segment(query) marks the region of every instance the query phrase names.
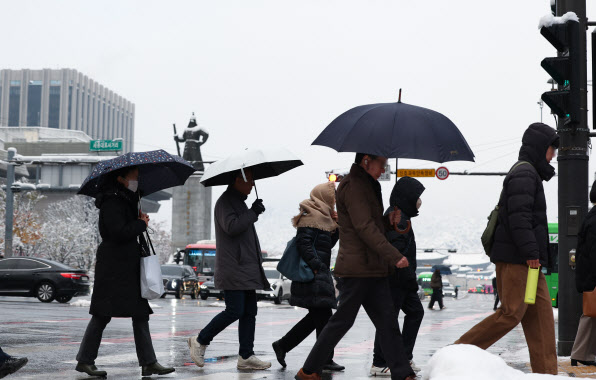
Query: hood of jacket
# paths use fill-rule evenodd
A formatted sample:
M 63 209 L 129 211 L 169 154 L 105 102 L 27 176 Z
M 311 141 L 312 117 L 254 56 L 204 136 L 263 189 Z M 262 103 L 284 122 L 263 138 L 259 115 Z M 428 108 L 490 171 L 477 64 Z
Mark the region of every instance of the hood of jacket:
M 424 192 L 425 188 L 419 181 L 414 178 L 408 176 L 400 178 L 394 186 L 390 196 L 390 208 L 396 206 L 409 218 L 416 217 L 419 213 L 416 204 L 422 193 Z
M 519 160 L 526 161 L 532 164 L 542 179 L 548 181 L 555 175 L 555 168 L 546 161 L 546 153 L 549 146 L 559 147 L 559 137 L 554 129 L 547 125 L 542 123 L 534 123 L 529 126 L 525 132 L 522 139 L 522 146 L 519 153 Z

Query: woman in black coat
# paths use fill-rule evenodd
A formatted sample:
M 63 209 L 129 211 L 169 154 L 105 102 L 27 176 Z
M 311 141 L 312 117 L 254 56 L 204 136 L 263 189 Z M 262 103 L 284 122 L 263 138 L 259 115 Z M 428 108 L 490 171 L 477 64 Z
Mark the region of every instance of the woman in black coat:
M 335 288 L 330 270 L 331 251 L 339 237 L 337 221 L 337 214 L 334 210 L 335 202 L 335 187 L 333 181 L 316 186 L 311 192 L 310 198 L 300 203 L 300 214 L 293 218 L 293 226 L 297 228 L 296 243 L 297 248 L 304 261 L 309 265 L 315 275 L 313 280 L 306 283 L 293 281 L 291 287 L 290 305 L 296 306 L 308 309 L 308 314 L 300 321 L 283 337 L 272 344 L 278 361 L 282 366 L 286 368 L 285 355 L 316 330 L 317 337 L 325 326 L 332 315 L 332 309 L 337 307 L 337 300 L 335 294 Z M 332 360 L 333 354 L 323 369 L 339 371 L 345 369 Z
M 579 293 L 586 291 L 594 291 L 596 287 L 596 207 L 592 207 L 582 224 L 578 238 L 576 270 L 576 287 Z M 578 329 L 571 354 L 571 365 L 576 367 L 578 363 L 586 365 L 596 366 L 596 319 L 583 315 L 580 318 Z M 596 206 L 596 181 L 595 181 L 590 192 L 590 201 Z
M 93 316 L 87 328 L 78 353 L 76 370 L 92 376 L 106 376 L 107 372 L 98 370 L 94 363 L 97 356 L 103 332 L 112 317 L 131 317 L 137 354 L 143 376 L 160 375 L 175 372 L 174 368 L 163 367 L 157 361 L 152 344 L 149 328 L 149 316 L 152 312 L 147 300 L 141 297 L 140 276 L 141 247 L 138 240 L 146 229 L 149 221 L 148 215 L 140 212 L 138 208 L 139 195 L 137 191 L 139 171 L 135 166 L 117 170 L 106 176 L 101 193 L 97 196 L 96 205 L 100 210 L 99 219 L 99 230 L 102 240 L 98 248 L 96 256 L 95 277 L 90 309 L 89 313 Z

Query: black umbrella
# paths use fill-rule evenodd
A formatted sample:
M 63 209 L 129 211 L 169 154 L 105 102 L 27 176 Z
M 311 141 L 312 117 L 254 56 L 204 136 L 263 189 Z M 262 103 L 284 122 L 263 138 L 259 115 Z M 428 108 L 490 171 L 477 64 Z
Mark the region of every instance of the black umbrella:
M 95 166 L 90 175 L 86 178 L 77 194 L 87 195 L 93 197 L 97 196 L 101 189 L 102 178 L 111 172 L 126 167 L 137 166 L 139 169 L 139 184 L 138 189 L 143 196 L 168 188 L 176 186 L 183 185 L 188 178 L 195 170 L 190 163 L 178 156 L 169 154 L 163 150 L 155 150 L 157 151 L 139 152 L 133 152 L 125 154 L 109 160 L 102 161 Z
M 328 125 L 312 144 L 330 147 L 339 152 L 355 152 L 366 153 L 391 158 L 397 158 L 420 159 L 442 163 L 449 161 L 474 161 L 474 155 L 459 129 L 446 117 L 440 113 L 424 108 L 399 102 L 393 103 L 382 103 L 358 106 L 345 112 Z

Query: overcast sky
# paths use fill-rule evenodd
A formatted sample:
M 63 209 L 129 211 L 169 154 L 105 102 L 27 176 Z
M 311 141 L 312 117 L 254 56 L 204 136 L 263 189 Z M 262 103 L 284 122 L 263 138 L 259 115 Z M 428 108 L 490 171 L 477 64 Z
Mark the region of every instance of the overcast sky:
M 3 41 L 2 68 L 75 68 L 136 104 L 135 150 L 164 149 L 175 154 L 171 123 L 183 128 L 194 110 L 198 121 L 211 135 L 203 150 L 205 159 L 219 159 L 246 147 L 285 146 L 303 159 L 306 165 L 279 177 L 258 182 L 259 193 L 267 208 L 257 224 L 263 247 L 276 252 L 294 234 L 289 222 L 298 205 L 316 184 L 326 181 L 325 170 L 349 168 L 354 154 L 339 154 L 328 148 L 309 146 L 316 136 L 338 115 L 356 105 L 396 101 L 399 88 L 403 89 L 402 102 L 433 109 L 447 115 L 459 128 L 476 154 L 477 163 L 447 163 L 450 171 L 506 171 L 516 160 L 522 133 L 531 122 L 540 121 L 539 97 L 547 89 L 548 74 L 539 66 L 543 57 L 555 55 L 555 50 L 540 34 L 537 27 L 540 17 L 550 12 L 549 0 L 521 1 L 434 0 L 422 1 L 254 1 L 95 1 L 3 1 L 3 21 L 0 25 Z M 426 188 L 421 213 L 414 224 L 420 246 L 457 246 L 464 251 L 479 251 L 479 234 L 500 192 L 502 177 L 479 178 L 450 176 L 447 180 L 421 179 Z M 549 220 L 557 221 L 557 178 L 546 183 Z M 413 160 L 400 160 L 400 168 L 437 168 L 440 164 Z M 171 221 L 171 207 L 166 203 L 155 219 Z M 554 121 L 546 104 L 543 111 L 544 122 L 554 127 Z M 393 183 L 382 184 L 386 202 Z M 588 1 L 588 16 L 596 14 L 596 5 Z M 214 202 L 224 188 L 214 188 Z M 590 183 L 596 167 L 591 164 Z

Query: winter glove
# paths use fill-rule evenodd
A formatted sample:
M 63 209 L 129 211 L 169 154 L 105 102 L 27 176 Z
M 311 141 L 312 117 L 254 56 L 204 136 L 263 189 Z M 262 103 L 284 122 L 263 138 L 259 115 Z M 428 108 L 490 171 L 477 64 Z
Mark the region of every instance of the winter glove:
M 258 216 L 264 212 L 265 210 L 262 199 L 256 199 L 253 203 L 251 207 L 251 210 Z

